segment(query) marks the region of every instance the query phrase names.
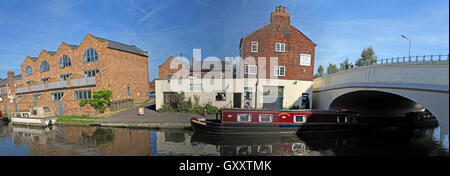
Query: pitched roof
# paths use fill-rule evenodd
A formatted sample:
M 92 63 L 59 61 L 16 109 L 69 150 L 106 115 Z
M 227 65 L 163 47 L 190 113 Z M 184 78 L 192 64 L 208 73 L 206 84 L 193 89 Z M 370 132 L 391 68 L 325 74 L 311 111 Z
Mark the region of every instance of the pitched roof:
M 54 51 L 48 51 L 46 52 L 52 56 L 57 52 Z
M 30 59 L 34 62 L 39 58 L 37 57 L 30 57 Z
M 102 38 L 96 37 L 98 40 L 103 41 L 107 41 L 108 43 L 108 48 L 119 50 L 132 53 L 135 54 L 143 56 L 148 57 L 145 53 L 144 51 L 133 45 L 128 45 L 118 42 Z
M 79 48 L 77 47 L 80 45 L 78 45 L 66 44 L 73 49 Z

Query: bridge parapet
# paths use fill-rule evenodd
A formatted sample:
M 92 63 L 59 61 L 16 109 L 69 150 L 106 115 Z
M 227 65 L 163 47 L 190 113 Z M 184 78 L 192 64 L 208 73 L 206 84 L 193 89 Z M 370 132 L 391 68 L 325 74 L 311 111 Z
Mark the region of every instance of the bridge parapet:
M 373 65 L 353 68 L 349 70 L 342 71 L 321 77 L 314 79 L 313 90 L 316 91 L 336 87 L 340 85 L 363 85 L 370 86 L 368 85 L 397 84 L 402 84 L 406 86 L 421 87 L 428 85 L 433 87 L 429 89 L 435 89 L 438 85 L 437 89 L 445 89 L 448 93 L 449 77 L 449 61 L 448 60 L 435 61 L 430 60 L 417 62 L 408 62 L 385 64 L 381 64 L 381 62 Z

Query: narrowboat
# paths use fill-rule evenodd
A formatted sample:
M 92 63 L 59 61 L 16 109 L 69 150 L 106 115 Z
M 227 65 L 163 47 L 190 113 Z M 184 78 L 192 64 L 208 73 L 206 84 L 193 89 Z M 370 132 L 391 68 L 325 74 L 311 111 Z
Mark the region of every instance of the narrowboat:
M 47 126 L 55 124 L 57 120 L 57 117 L 53 114 L 56 114 L 48 107 L 35 107 L 27 111 L 23 111 L 15 112 L 11 113 L 11 121 L 13 125 L 21 125 L 32 126 L 47 127 Z
M 306 133 L 339 132 L 345 132 L 358 131 L 364 128 L 367 124 L 364 119 L 358 113 L 337 111 L 319 110 L 279 110 L 257 109 L 221 109 L 216 115 L 216 119 L 208 120 L 203 118 L 191 117 L 191 126 L 195 134 L 196 133 L 225 134 L 256 134 L 279 133 Z
M 5 115 L 4 117 L 2 111 L 0 111 L 0 123 L 5 123 L 9 122 L 9 120 Z

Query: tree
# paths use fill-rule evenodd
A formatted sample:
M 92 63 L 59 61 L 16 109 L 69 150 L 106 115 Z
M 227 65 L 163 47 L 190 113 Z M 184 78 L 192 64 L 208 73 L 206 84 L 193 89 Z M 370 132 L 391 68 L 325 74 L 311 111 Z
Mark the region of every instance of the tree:
M 363 66 L 374 65 L 372 64 L 376 63 L 377 57 L 376 57 L 374 52 L 371 46 L 367 47 L 369 48 L 363 49 L 363 50 L 361 54 L 361 58 L 356 61 L 356 65 L 359 66 Z
M 327 69 L 327 74 L 330 74 L 338 72 L 338 69 L 336 65 L 334 64 L 332 64 L 330 63 Z
M 346 57 L 346 59 L 341 63 L 340 64 L 340 68 L 339 69 L 340 71 L 347 70 L 350 68 L 350 62 L 348 61 L 348 57 Z
M 318 70 L 318 76 L 320 77 L 324 75 L 324 67 L 323 69 L 322 65 L 319 65 L 317 72 Z
M 112 92 L 111 90 L 103 89 L 101 90 L 95 91 L 94 90 L 92 99 L 85 100 L 81 100 L 78 104 L 82 107 L 86 105 L 84 104 L 89 104 L 95 108 L 101 113 L 104 113 L 106 106 L 111 104 L 112 98 L 113 97 Z

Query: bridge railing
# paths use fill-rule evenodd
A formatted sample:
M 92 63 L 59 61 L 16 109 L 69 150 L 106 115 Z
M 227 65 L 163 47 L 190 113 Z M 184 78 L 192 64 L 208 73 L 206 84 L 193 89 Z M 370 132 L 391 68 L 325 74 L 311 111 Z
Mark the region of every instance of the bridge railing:
M 369 65 L 391 65 L 395 64 L 416 63 L 421 63 L 432 62 L 447 61 L 448 63 L 450 55 L 448 54 L 446 55 L 431 55 L 415 56 L 411 56 L 395 57 L 391 58 L 377 59 L 371 64 Z M 339 69 L 336 71 L 338 72 L 350 70 L 360 67 L 369 66 L 367 65 L 358 66 L 351 63 L 349 64 L 344 66 L 344 68 Z M 321 77 L 329 75 L 337 72 L 332 73 L 324 73 L 323 75 L 319 75 L 316 77 Z
M 375 64 L 379 65 L 382 64 L 387 64 L 406 63 L 424 62 L 433 61 L 449 61 L 449 59 L 450 55 L 425 55 L 421 56 L 412 56 L 406 57 L 408 56 L 399 57 L 387 58 L 381 59 L 377 59 Z

